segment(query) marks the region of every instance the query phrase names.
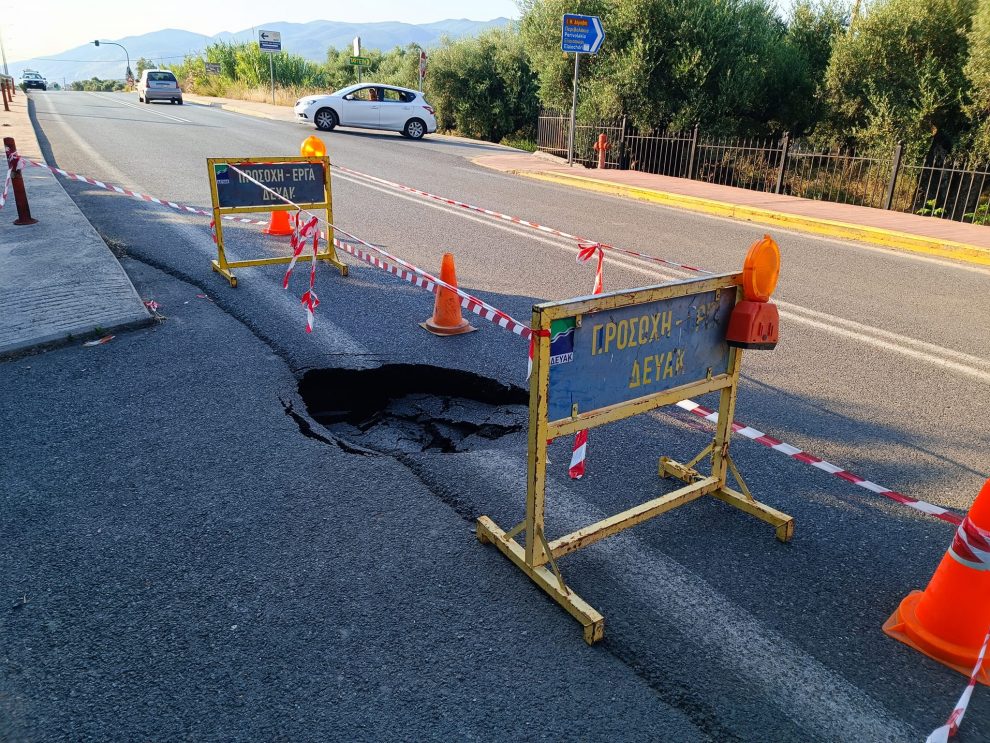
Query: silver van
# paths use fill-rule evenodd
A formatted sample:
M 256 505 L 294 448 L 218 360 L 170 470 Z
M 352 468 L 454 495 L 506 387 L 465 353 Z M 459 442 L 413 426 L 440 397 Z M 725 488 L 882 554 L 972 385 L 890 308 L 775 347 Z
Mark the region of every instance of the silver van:
M 150 104 L 151 100 L 168 100 L 172 103 L 183 104 L 182 93 L 175 76 L 171 70 L 152 69 L 143 71 L 138 86 L 139 101 Z

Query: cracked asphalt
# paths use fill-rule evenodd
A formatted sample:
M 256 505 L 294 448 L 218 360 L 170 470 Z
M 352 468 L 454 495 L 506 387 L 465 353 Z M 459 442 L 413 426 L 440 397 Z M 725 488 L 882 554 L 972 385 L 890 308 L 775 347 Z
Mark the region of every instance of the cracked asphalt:
M 416 327 L 432 308 L 429 294 L 353 262 L 350 278 L 319 271 L 317 329 L 307 336 L 296 284 L 284 293 L 278 269 L 244 269 L 235 291 L 208 270 L 212 243 L 202 221 L 70 182 L 65 188 L 119 256 L 143 299 L 156 299 L 166 320 L 96 348 L 71 347 L 0 364 L 0 541 L 0 738 L 15 740 L 406 740 L 488 739 L 506 734 L 528 740 L 919 741 L 948 715 L 965 679 L 882 635 L 880 626 L 907 591 L 924 585 L 951 539 L 951 528 L 745 441 L 733 442 L 733 455 L 757 496 L 797 519 L 794 543 L 777 544 L 770 527 L 704 499 L 566 558 L 560 565 L 571 587 L 606 616 L 606 640 L 587 648 L 576 624 L 497 552 L 475 541 L 472 521 L 484 513 L 507 527 L 521 519 L 525 489 L 525 430 L 430 443 L 419 426 L 398 446 L 389 425 L 358 427 L 306 409 L 328 406 L 322 385 L 344 385 L 339 374 L 402 364 L 458 370 L 524 388 L 525 343 L 479 320 L 480 332 L 439 340 Z M 987 383 L 979 381 L 990 346 L 983 272 L 784 232 L 785 275 L 779 294 L 794 308 L 777 352 L 746 355 L 738 418 L 885 485 L 963 511 L 989 470 Z M 734 268 L 759 228 L 492 174 L 469 163 L 486 145 L 439 139 L 416 144 L 388 135 L 336 132 L 328 137 L 332 158 L 357 169 L 620 244 L 719 269 Z M 183 203 L 207 204 L 204 157 L 294 151 L 307 130 L 200 107 L 125 108 L 114 95 L 52 94 L 31 96 L 43 147 L 53 164 Z M 335 185 L 335 213 L 346 228 L 430 269 L 453 246 L 462 285 L 525 322 L 534 300 L 584 294 L 592 278 L 565 249 L 341 178 Z M 657 495 L 656 456 L 690 458 L 710 440 L 707 425 L 675 409 L 591 431 L 587 478 L 568 481 L 569 440 L 551 446 L 547 525 L 560 534 Z M 392 402 L 391 421 L 430 423 L 448 414 L 414 389 Z M 228 242 L 237 256 L 279 254 L 286 246 L 247 227 L 231 227 Z M 990 696 L 978 688 L 959 741 L 990 739 Z M 606 265 L 606 287 L 633 286 L 660 280 L 618 262 Z M 488 414 L 470 406 L 458 422 L 481 426 Z M 941 353 L 970 371 L 948 370 L 928 358 Z

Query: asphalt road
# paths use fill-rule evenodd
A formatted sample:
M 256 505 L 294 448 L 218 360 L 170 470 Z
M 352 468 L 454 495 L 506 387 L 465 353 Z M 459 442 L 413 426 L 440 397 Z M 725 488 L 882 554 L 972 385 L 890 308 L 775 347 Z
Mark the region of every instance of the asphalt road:
M 461 369 L 524 387 L 526 343 L 478 318 L 479 333 L 439 341 L 416 326 L 431 310 L 431 296 L 372 268 L 354 264 L 347 280 L 320 268 L 316 331 L 307 336 L 297 291 L 282 291 L 280 268 L 240 269 L 237 290 L 208 270 L 213 247 L 204 220 L 122 198 L 84 184 L 66 183 L 69 193 L 138 279 L 143 298 L 156 298 L 169 318 L 157 331 L 128 335 L 110 352 L 129 383 L 121 411 L 99 375 L 59 378 L 50 395 L 71 407 L 75 432 L 120 456 L 68 464 L 63 456 L 32 465 L 66 504 L 108 471 L 108 491 L 83 509 L 124 509 L 131 475 L 145 470 L 130 438 L 106 433 L 157 419 L 165 430 L 188 431 L 191 420 L 238 417 L 238 435 L 215 434 L 234 450 L 246 520 L 269 517 L 283 539 L 256 553 L 237 528 L 239 507 L 210 508 L 229 489 L 227 469 L 207 466 L 209 437 L 184 433 L 188 441 L 167 440 L 168 463 L 143 473 L 159 499 L 137 498 L 127 517 L 163 536 L 176 575 L 160 592 L 127 599 L 94 543 L 75 544 L 84 559 L 52 567 L 38 541 L 52 540 L 70 517 L 33 496 L 17 512 L 34 527 L 13 530 L 19 549 L 8 565 L 15 593 L 42 573 L 55 583 L 101 579 L 98 589 L 126 602 L 125 622 L 95 628 L 113 649 L 105 665 L 141 666 L 151 659 L 134 621 L 185 592 L 198 600 L 234 603 L 254 593 L 242 580 L 204 586 L 206 573 L 182 564 L 183 549 L 194 550 L 194 566 L 226 561 L 236 549 L 264 574 L 303 524 L 347 516 L 339 549 L 347 572 L 387 571 L 398 602 L 362 651 L 362 683 L 411 688 L 426 681 L 440 690 L 430 707 L 441 722 L 428 726 L 416 695 L 392 696 L 372 728 L 346 727 L 355 737 L 393 737 L 404 720 L 417 737 L 484 737 L 517 721 L 524 737 L 746 740 L 920 740 L 950 712 L 964 679 L 882 635 L 880 626 L 907 591 L 924 586 L 950 540 L 953 528 L 745 440 L 733 443 L 734 455 L 754 494 L 797 519 L 794 543 L 779 546 L 769 528 L 712 502 L 700 501 L 561 561 L 568 583 L 607 617 L 603 647 L 583 649 L 577 626 L 496 552 L 471 542 L 470 519 L 485 512 L 506 526 L 520 520 L 524 506 L 525 435 L 522 431 L 448 455 L 437 451 L 369 458 L 305 436 L 282 412 L 283 401 L 305 411 L 291 381 L 309 370 L 411 363 Z M 987 269 L 774 229 L 783 253 L 781 345 L 772 353 L 747 353 L 737 419 L 888 487 L 963 512 L 990 471 L 990 314 Z M 470 161 L 498 147 L 440 137 L 413 142 L 388 134 L 339 130 L 323 137 L 336 164 L 618 245 L 718 271 L 737 269 L 759 227 L 493 173 Z M 195 106 L 140 105 L 132 95 L 52 93 L 31 96 L 42 143 L 51 164 L 160 197 L 195 205 L 209 204 L 205 157 L 291 155 L 311 129 Z M 431 271 L 445 249 L 456 253 L 460 284 L 525 322 L 534 301 L 589 293 L 593 270 L 574 264 L 574 244 L 338 175 L 334 179 L 335 220 L 341 227 Z M 689 458 L 706 443 L 706 426 L 676 412 L 655 414 L 592 432 L 586 479 L 566 480 L 567 443 L 551 448 L 548 527 L 559 534 L 656 494 L 656 455 Z M 198 697 L 191 716 L 229 718 L 231 735 L 319 737 L 331 722 L 313 711 L 346 686 L 334 676 L 321 695 L 300 694 L 291 727 L 272 723 L 292 704 L 296 678 L 326 683 L 330 669 L 274 670 L 278 692 L 239 728 L 229 709 L 230 678 L 203 677 L 195 645 L 168 647 L 169 672 L 147 673 L 113 698 L 141 708 L 142 727 L 115 727 L 116 731 L 196 736 L 196 719 L 173 725 L 160 700 L 188 674 L 215 692 L 210 702 Z M 40 619 L 6 652 L 8 694 L 44 690 L 17 713 L 23 730 L 94 729 L 87 704 L 62 704 L 76 688 L 88 700 L 104 687 L 90 648 L 69 642 L 53 655 L 28 642 Z M 263 697 L 273 625 L 297 641 L 278 645 L 294 659 L 322 628 L 319 599 L 291 598 L 304 620 L 281 618 L 235 650 L 212 646 L 211 658 L 224 673 L 243 667 L 246 699 Z M 184 542 L 182 451 L 194 451 L 188 486 L 208 495 L 196 513 L 216 526 L 219 538 Z M 5 400 L 11 451 L 29 451 L 15 430 L 58 418 L 60 408 L 9 394 Z M 414 664 L 403 664 L 402 610 L 413 595 L 421 622 L 446 624 Z M 609 258 L 604 273 L 607 290 L 655 283 L 683 273 Z M 227 228 L 229 254 L 250 257 L 286 251 L 287 245 L 248 226 Z M 990 695 L 976 690 L 961 741 L 990 739 Z M 300 586 L 315 573 L 305 544 L 296 544 L 278 574 Z M 329 585 L 350 613 L 390 612 L 382 598 Z M 372 548 L 353 533 L 366 533 L 371 500 L 392 515 Z M 4 387 L 29 397 L 25 360 L 3 367 Z M 481 663 L 454 684 L 455 657 L 486 655 L 500 668 L 496 677 Z M 171 612 L 162 621 L 169 633 L 197 632 L 200 615 Z M 78 622 L 79 604 L 60 604 L 56 590 L 50 611 L 64 627 Z M 218 318 L 207 321 L 182 303 L 208 293 Z M 26 473 L 7 482 L 8 498 L 38 489 Z M 66 350 L 43 358 L 40 368 L 78 363 Z M 406 508 L 416 511 L 418 541 L 401 529 Z M 278 510 L 288 493 L 300 494 L 299 509 Z M 480 696 L 488 701 L 479 718 L 466 703 Z M 154 561 L 154 544 L 128 558 Z M 298 452 L 288 473 L 278 452 Z M 195 399 L 208 403 L 198 416 L 185 407 Z

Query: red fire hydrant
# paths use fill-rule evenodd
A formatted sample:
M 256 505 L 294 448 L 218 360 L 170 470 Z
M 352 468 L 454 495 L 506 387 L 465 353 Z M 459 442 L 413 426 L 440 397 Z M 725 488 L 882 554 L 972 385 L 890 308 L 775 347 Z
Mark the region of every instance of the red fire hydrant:
M 597 143 L 593 147 L 594 150 L 598 152 L 598 169 L 605 169 L 606 165 L 606 151 L 609 147 L 607 137 L 605 133 L 600 133 Z

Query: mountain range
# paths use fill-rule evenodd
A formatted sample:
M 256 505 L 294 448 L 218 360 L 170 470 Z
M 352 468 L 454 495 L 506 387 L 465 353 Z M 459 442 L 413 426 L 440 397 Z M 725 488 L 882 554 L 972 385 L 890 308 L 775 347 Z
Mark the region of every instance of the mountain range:
M 388 49 L 414 42 L 425 48 L 438 44 L 443 36 L 454 38 L 475 35 L 488 28 L 504 26 L 512 22 L 507 18 L 502 17 L 487 21 L 474 21 L 466 19 L 451 19 L 423 24 L 395 22 L 353 23 L 319 20 L 303 23 L 274 22 L 236 32 L 225 32 L 209 36 L 179 29 L 166 29 L 113 40 L 125 47 L 130 56 L 132 69 L 136 69 L 136 62 L 141 57 L 153 60 L 156 64 L 180 62 L 184 56 L 199 54 L 208 45 L 218 41 L 257 42 L 259 29 L 281 32 L 283 51 L 300 55 L 312 61 L 324 61 L 328 47 L 350 50 L 354 36 L 361 36 L 363 49 Z M 10 73 L 18 77 L 25 68 L 37 70 L 52 82 L 69 82 L 97 77 L 107 79 L 123 79 L 126 64 L 123 51 L 118 47 L 105 45 L 98 48 L 89 43 L 56 54 L 9 63 Z

